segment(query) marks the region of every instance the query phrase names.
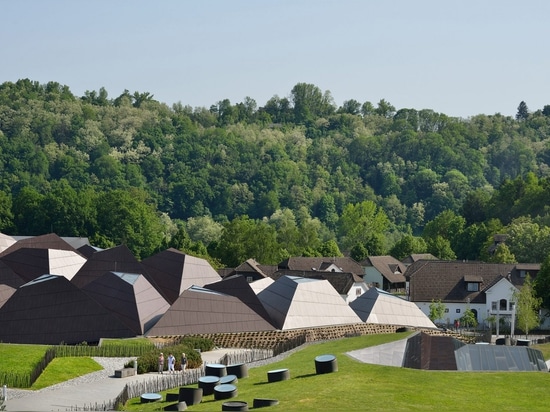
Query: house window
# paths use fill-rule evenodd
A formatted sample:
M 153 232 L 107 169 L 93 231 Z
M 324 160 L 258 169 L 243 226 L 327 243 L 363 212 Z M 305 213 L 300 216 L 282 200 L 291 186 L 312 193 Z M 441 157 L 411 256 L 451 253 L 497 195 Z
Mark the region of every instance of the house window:
M 251 276 L 247 276 L 246 279 L 248 283 L 252 283 L 253 281 L 253 277 Z
M 445 313 L 448 313 L 449 311 L 449 309 L 447 308 L 445 308 Z
M 497 303 L 498 302 L 494 301 L 491 303 L 491 307 L 492 311 L 496 311 L 497 309 Z
M 520 276 L 521 278 L 525 278 L 527 273 L 525 270 L 520 270 Z
M 467 285 L 467 290 L 470 292 L 478 292 L 479 290 L 479 283 L 475 282 L 468 282 Z
M 509 304 L 509 310 L 512 311 L 514 310 L 515 302 L 510 301 Z
M 361 295 L 362 291 L 361 288 L 356 288 L 356 296 L 357 296 Z
M 456 313 L 461 313 L 461 309 L 456 309 Z
M 507 310 L 507 300 L 505 299 L 501 299 L 500 302 L 499 309 L 505 311 Z

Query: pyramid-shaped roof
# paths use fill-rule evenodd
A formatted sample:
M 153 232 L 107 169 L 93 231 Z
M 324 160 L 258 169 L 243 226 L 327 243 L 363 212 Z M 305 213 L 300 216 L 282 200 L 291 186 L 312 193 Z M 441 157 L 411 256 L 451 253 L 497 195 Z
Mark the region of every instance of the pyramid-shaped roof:
M 272 323 L 272 320 L 248 282 L 242 276 L 236 275 L 218 282 L 210 284 L 204 286 L 205 288 L 227 294 L 238 298 L 267 321 Z
M 1 261 L 0 262 L 0 307 L 2 307 L 7 300 L 12 296 L 19 287 L 26 282 L 11 269 L 11 268 Z
M 71 251 L 78 253 L 74 247 L 54 233 L 46 234 L 45 235 L 29 237 L 24 237 L 18 240 L 9 247 L 0 253 L 0 257 L 4 256 L 12 252 L 21 248 L 44 249 L 54 249 Z
M 43 275 L 32 281 L 22 285 L 0 309 L 0 341 L 14 343 L 45 344 L 58 344 L 62 343 L 73 344 L 84 342 L 96 342 L 103 338 L 122 338 L 136 335 L 107 310 L 75 286 L 63 276 L 49 275 Z
M 417 327 L 430 328 L 436 328 L 432 321 L 412 302 L 407 301 L 397 296 L 388 293 L 376 288 L 371 288 L 348 305 L 350 306 L 364 322 L 369 323 Z
M 151 336 L 162 336 L 213 333 L 231 333 L 274 330 L 273 326 L 248 306 L 236 297 L 201 287 L 193 286 L 183 292 L 151 330 L 146 335 Z
M 111 312 L 133 331 L 137 335 L 142 335 L 154 325 L 169 308 L 169 304 L 142 274 L 135 274 L 119 272 L 107 272 L 102 276 L 84 286 L 82 290 Z
M 340 295 L 330 284 L 327 280 L 314 279 L 297 277 L 283 276 L 259 293 L 258 297 L 277 326 L 281 330 L 314 327 L 359 323 L 362 321 L 345 302 Z
M 1 253 L 5 250 L 10 247 L 15 243 L 16 243 L 16 240 L 12 237 L 3 233 L 0 233 L 0 253 Z
M 26 281 L 30 281 L 44 274 L 53 274 L 63 276 L 70 280 L 79 271 L 86 261 L 82 255 L 75 251 L 61 249 L 39 248 L 19 248 L 11 252 L 0 257 L 0 260 L 11 268 L 22 278 Z
M 257 295 L 266 288 L 271 285 L 274 281 L 274 279 L 270 278 L 264 278 L 252 282 L 249 284 L 251 288 L 254 292 Z
M 115 247 L 99 251 L 90 256 L 90 257 L 77 273 L 71 280 L 77 287 L 81 288 L 102 276 L 107 272 L 112 271 L 116 272 L 137 273 L 143 273 L 144 270 L 139 261 L 134 256 L 127 246 L 120 245 Z
M 188 255 L 174 248 L 170 248 L 143 260 L 141 263 L 147 272 L 146 275 L 152 284 L 156 286 L 163 296 L 171 303 L 175 302 L 183 291 L 194 285 L 199 286 L 220 281 L 222 279 L 213 267 L 204 259 Z

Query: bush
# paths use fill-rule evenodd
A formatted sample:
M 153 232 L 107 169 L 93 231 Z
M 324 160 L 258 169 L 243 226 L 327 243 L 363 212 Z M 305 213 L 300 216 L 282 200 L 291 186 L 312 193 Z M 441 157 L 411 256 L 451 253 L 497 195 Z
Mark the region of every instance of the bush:
M 137 363 L 138 364 L 137 373 L 140 374 L 158 371 L 158 357 L 161 351 L 164 353 L 165 359 L 165 364 L 164 368 L 166 371 L 167 360 L 168 354 L 171 353 L 176 357 L 175 370 L 180 370 L 181 353 L 185 353 L 187 358 L 187 368 L 192 369 L 200 367 L 203 363 L 200 353 L 194 349 L 200 349 L 200 352 L 212 350 L 214 346 L 211 340 L 200 338 L 187 338 L 175 345 L 166 346 L 161 349 L 157 349 L 142 355 L 138 358 Z M 127 367 L 133 367 L 133 362 L 129 362 Z

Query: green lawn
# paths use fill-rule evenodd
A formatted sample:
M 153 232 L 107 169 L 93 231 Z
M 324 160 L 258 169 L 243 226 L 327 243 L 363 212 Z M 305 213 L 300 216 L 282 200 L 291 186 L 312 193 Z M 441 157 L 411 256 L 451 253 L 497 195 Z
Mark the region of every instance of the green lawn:
M 7 344 L 0 344 L 0 376 L 16 372 L 22 375 L 29 375 L 44 356 L 49 346 L 45 345 Z
M 371 335 L 312 345 L 277 363 L 249 369 L 249 377 L 238 381 L 238 396 L 232 400 L 248 401 L 250 408 L 254 398 L 274 398 L 279 400 L 280 404 L 267 410 L 302 411 L 334 410 L 405 411 L 417 410 L 428 411 L 490 410 L 511 411 L 523 410 L 536 411 L 548 411 L 550 379 L 550 373 L 522 372 L 518 373 L 502 372 L 451 372 L 427 371 L 363 364 L 348 357 L 345 352 L 379 344 L 406 337 L 405 333 L 393 335 Z M 337 356 L 339 369 L 336 373 L 320 375 L 315 374 L 314 357 L 329 353 Z M 203 403 L 188 407 L 189 411 L 204 411 L 221 410 L 222 401 L 216 401 L 211 394 L 203 398 Z M 267 384 L 267 370 L 289 367 L 291 380 Z M 132 399 L 126 406 L 127 410 L 160 410 L 169 403 L 141 404 L 139 399 Z
M 30 389 L 36 390 L 75 378 L 95 371 L 102 370 L 102 366 L 90 358 L 84 357 L 66 357 L 62 358 L 57 358 L 53 359 L 44 371 L 34 383 Z

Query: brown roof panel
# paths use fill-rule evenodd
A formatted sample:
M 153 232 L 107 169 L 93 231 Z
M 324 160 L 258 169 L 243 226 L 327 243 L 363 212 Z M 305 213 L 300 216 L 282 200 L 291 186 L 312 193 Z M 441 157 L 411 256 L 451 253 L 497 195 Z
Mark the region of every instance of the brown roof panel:
M 20 287 L 0 309 L 0 340 L 4 342 L 38 344 L 58 344 L 62 343 L 73 344 L 84 342 L 97 342 L 102 338 L 124 338 L 136 335 L 108 311 L 79 289 L 63 276 L 49 275 L 44 275 Z
M 257 313 L 235 296 L 232 296 L 209 289 L 193 286 L 183 292 L 151 330 L 146 335 L 151 336 L 161 336 L 214 333 L 230 333 L 274 330 L 274 327 Z
M 132 273 L 143 273 L 144 269 L 125 244 L 100 251 L 98 251 L 92 255 L 71 280 L 77 287 L 81 288 L 110 271 Z

